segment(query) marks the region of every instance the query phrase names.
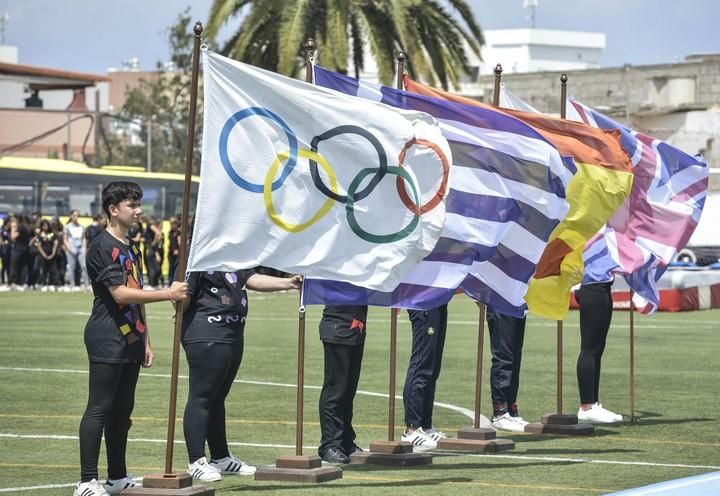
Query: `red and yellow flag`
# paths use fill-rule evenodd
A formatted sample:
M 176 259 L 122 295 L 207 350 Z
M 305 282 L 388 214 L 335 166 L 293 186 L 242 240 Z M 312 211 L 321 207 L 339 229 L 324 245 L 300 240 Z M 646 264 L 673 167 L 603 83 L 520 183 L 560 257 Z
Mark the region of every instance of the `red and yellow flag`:
M 585 243 L 600 230 L 629 194 L 632 184 L 632 168 L 630 159 L 621 146 L 619 130 L 604 130 L 590 127 L 582 123 L 531 113 L 495 107 L 418 83 L 405 76 L 405 86 L 408 91 L 459 103 L 498 110 L 514 117 L 531 126 L 556 147 L 563 156 L 572 156 L 577 166 L 577 172 L 568 184 L 567 197 L 570 207 L 568 215 L 554 230 L 538 265 L 525 298 L 530 312 L 559 321 L 567 315 L 570 288 L 582 280 L 584 270 L 582 256 Z

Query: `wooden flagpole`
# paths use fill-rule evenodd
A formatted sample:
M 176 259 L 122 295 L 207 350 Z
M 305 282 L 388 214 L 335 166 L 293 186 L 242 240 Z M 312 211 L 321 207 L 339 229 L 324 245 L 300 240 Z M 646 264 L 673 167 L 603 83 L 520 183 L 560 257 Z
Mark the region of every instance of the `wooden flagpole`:
M 630 421 L 634 423 L 635 421 L 635 353 L 634 347 L 635 343 L 634 328 L 634 307 L 633 298 L 634 294 L 631 289 L 630 294 L 629 321 L 629 353 L 630 357 L 629 362 L 630 371 L 629 380 L 630 402 Z
M 187 247 L 189 224 L 189 205 L 194 147 L 195 126 L 199 67 L 199 61 L 201 37 L 203 30 L 202 24 L 198 21 L 194 26 L 194 40 L 192 60 L 191 94 L 187 130 L 187 138 L 185 162 L 185 171 L 183 197 L 181 216 L 182 227 L 178 258 L 178 267 L 176 271 L 176 278 L 183 279 L 187 266 Z M 172 469 L 176 410 L 180 340 L 183 318 L 182 305 L 176 305 L 172 358 L 170 402 L 169 406 L 165 470 L 165 474 L 172 474 Z
M 387 441 L 371 441 L 369 451 L 353 453 L 350 457 L 353 464 L 371 464 L 389 466 L 425 465 L 432 463 L 432 456 L 428 453 L 414 453 L 411 443 L 400 441 L 395 441 L 396 383 L 397 353 L 397 332 L 398 308 L 390 308 L 390 336 L 388 406 L 388 430 Z M 397 64 L 396 85 L 397 89 L 404 90 L 404 64 L 407 56 L 402 50 L 397 53 Z
M 496 431 L 492 428 L 486 428 L 480 427 L 481 397 L 483 374 L 484 333 L 486 306 L 480 302 L 476 302 L 478 307 L 478 337 L 477 346 L 474 415 L 473 426 L 459 429 L 455 438 L 450 437 L 438 440 L 438 448 L 443 449 L 471 452 L 496 452 L 514 449 L 515 445 L 513 440 L 502 438 L 497 438 Z M 497 107 L 499 102 L 499 96 L 502 68 L 501 64 L 497 64 L 494 71 L 495 75 L 493 99 L 493 105 Z
M 138 487 L 123 491 L 123 494 L 134 495 L 158 494 L 171 495 L 191 494 L 196 495 L 214 495 L 214 488 L 207 486 L 193 486 L 191 476 L 185 472 L 172 473 L 176 412 L 180 341 L 183 319 L 183 305 L 177 304 L 175 310 L 175 321 L 173 339 L 170 392 L 164 473 L 148 475 L 143 478 L 143 487 Z M 176 271 L 176 279 L 183 280 L 187 266 L 187 247 L 189 224 L 189 209 L 195 129 L 201 36 L 204 28 L 199 21 L 194 24 L 194 40 L 192 57 L 191 93 L 187 129 L 187 136 L 183 198 L 181 216 L 182 227 L 178 258 L 178 267 Z
M 255 480 L 270 481 L 286 481 L 318 483 L 342 478 L 342 470 L 337 467 L 323 467 L 319 455 L 302 455 L 304 412 L 304 383 L 305 333 L 306 313 L 304 303 L 304 281 L 299 294 L 298 318 L 297 373 L 296 402 L 296 426 L 295 455 L 281 456 L 276 459 L 276 465 L 259 467 L 255 475 Z M 308 38 L 302 46 L 304 52 L 306 68 L 305 73 L 305 82 L 313 84 L 313 56 L 316 45 L 312 38 Z
M 536 423 L 528 424 L 525 428 L 525 432 L 552 434 L 587 435 L 594 433 L 594 427 L 590 424 L 579 424 L 577 415 L 573 414 L 563 414 L 563 320 L 556 320 L 556 412 L 543 415 L 540 423 Z M 560 110 L 560 117 L 566 120 L 567 83 L 568 77 L 564 72 L 560 78 L 561 83 Z

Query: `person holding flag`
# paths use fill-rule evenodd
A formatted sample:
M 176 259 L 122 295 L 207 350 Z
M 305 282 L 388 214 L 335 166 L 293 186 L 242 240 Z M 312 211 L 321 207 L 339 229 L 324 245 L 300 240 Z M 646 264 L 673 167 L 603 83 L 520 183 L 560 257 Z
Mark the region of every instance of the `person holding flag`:
M 418 310 L 407 310 L 412 326 L 412 349 L 403 394 L 406 429 L 400 440 L 412 443 L 415 449 L 424 450 L 436 448 L 439 440 L 448 436 L 433 427 L 432 418 L 436 385 L 440 374 L 447 326 L 447 303 L 428 311 Z
M 128 230 L 137 226 L 141 212 L 140 203 L 143 193 L 136 183 L 121 181 L 109 183 L 102 191 L 102 206 L 109 220 L 109 226 L 94 238 L 89 248 L 86 261 L 94 297 L 92 310 L 85 328 L 84 339 L 89 361 L 89 385 L 88 402 L 79 427 L 81 478 L 74 491 L 74 496 L 104 496 L 114 494 L 136 486 L 136 481 L 127 475 L 126 458 L 127 439 L 134 403 L 135 390 L 140 368 L 152 366 L 154 356 L 151 350 L 143 305 L 147 303 L 162 301 L 181 301 L 187 297 L 187 283 L 175 282 L 168 288 L 153 290 L 143 290 L 142 269 L 142 254 L 138 244 L 128 239 Z M 98 482 L 98 458 L 103 434 L 107 450 L 108 479 L 104 486 Z
M 352 426 L 353 410 L 353 403 L 359 381 L 366 335 L 367 306 L 334 306 L 328 305 L 324 309 L 319 331 L 324 351 L 324 380 L 319 402 L 320 425 L 322 437 L 317 453 L 325 462 L 345 464 L 350 462 L 349 455 L 363 450 L 355 444 L 356 434 Z
M 190 272 L 187 277 L 189 298 L 183 304 L 184 315 L 181 341 L 187 357 L 189 372 L 189 390 L 183 418 L 183 427 L 189 461 L 188 472 L 196 479 L 207 482 L 220 481 L 223 475 L 253 475 L 257 468 L 247 464 L 230 453 L 227 442 L 226 429 L 225 401 L 237 374 L 242 360 L 244 345 L 244 332 L 248 311 L 248 302 L 246 288 L 263 292 L 299 289 L 303 279 L 299 275 L 283 278 L 260 274 L 252 270 L 239 270 L 234 272 L 209 271 L 205 272 Z M 205 450 L 206 441 L 211 455 L 210 461 L 206 458 Z

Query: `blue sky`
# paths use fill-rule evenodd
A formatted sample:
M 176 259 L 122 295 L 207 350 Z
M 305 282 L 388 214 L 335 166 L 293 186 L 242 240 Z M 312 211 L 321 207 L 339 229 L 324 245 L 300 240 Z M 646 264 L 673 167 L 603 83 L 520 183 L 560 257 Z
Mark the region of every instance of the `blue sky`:
M 120 67 L 122 59 L 138 57 L 142 69 L 154 68 L 156 60 L 167 60 L 168 52 L 165 30 L 191 1 L 184 0 L 0 0 L 0 15 L 7 12 L 10 16 L 5 35 L 6 43 L 18 46 L 22 63 L 104 74 L 109 67 Z M 539 0 L 536 19 L 537 27 L 602 32 L 607 34 L 607 45 L 601 62 L 603 66 L 618 66 L 628 62 L 637 65 L 678 61 L 692 53 L 720 52 L 720 0 Z M 528 27 L 530 22 L 520 0 L 469 0 L 479 24 L 485 29 Z M 212 0 L 194 0 L 191 12 L 194 19 L 205 21 Z M 446 6 L 447 0 L 437 0 Z

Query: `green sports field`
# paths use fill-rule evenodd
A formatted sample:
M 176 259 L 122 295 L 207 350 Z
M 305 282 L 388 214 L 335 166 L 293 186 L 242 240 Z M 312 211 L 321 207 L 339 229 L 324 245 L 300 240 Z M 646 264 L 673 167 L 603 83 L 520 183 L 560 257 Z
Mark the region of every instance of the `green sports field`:
M 296 494 L 417 494 L 560 495 L 601 494 L 656 482 L 720 470 L 720 387 L 718 383 L 720 347 L 720 310 L 636 318 L 636 423 L 598 428 L 592 437 L 577 438 L 523 434 L 512 435 L 516 449 L 497 455 L 435 454 L 432 466 L 407 469 L 387 469 L 364 466 L 347 466 L 342 480 L 315 486 L 287 483 L 255 482 L 252 478 L 228 477 L 216 486 L 220 493 Z M 89 294 L 1 293 L 0 302 L 0 492 L 46 495 L 70 495 L 79 475 L 77 430 L 87 395 L 87 362 L 81 334 L 91 305 Z M 297 323 L 297 294 L 251 295 L 246 338 L 245 359 L 229 401 L 229 436 L 234 454 L 253 464 L 271 464 L 278 455 L 294 454 Z M 149 323 L 157 364 L 141 373 L 128 451 L 130 472 L 138 476 L 162 470 L 164 463 L 171 343 L 171 311 L 168 304 L 149 305 Z M 462 296 L 451 304 L 443 370 L 438 385 L 434 424 L 448 433 L 473 422 L 461 409 L 473 409 L 477 321 L 477 308 Z M 364 365 L 354 412 L 359 445 L 387 437 L 388 342 L 389 310 L 370 309 Z M 526 332 L 519 403 L 522 416 L 531 421 L 555 409 L 555 323 L 531 317 Z M 605 406 L 628 417 L 629 411 L 628 312 L 616 312 L 603 362 L 601 397 Z M 317 404 L 322 377 L 322 351 L 317 332 L 320 308 L 308 309 L 304 437 L 305 453 L 314 453 L 319 439 Z M 565 324 L 564 398 L 566 412 L 576 412 L 578 399 L 574 368 L 578 348 L 577 313 L 571 312 Z M 399 326 L 398 391 L 401 395 L 409 349 L 409 325 L 403 312 Z M 174 467 L 181 470 L 186 464 L 181 422 L 178 418 Z M 483 414 L 491 414 L 488 381 L 489 354 L 486 345 Z M 186 392 L 186 379 L 181 378 L 178 411 L 182 413 Z M 398 400 L 396 425 L 402 426 L 402 401 Z M 105 476 L 104 451 L 101 455 L 100 478 Z M 179 373 L 187 374 L 183 362 Z

